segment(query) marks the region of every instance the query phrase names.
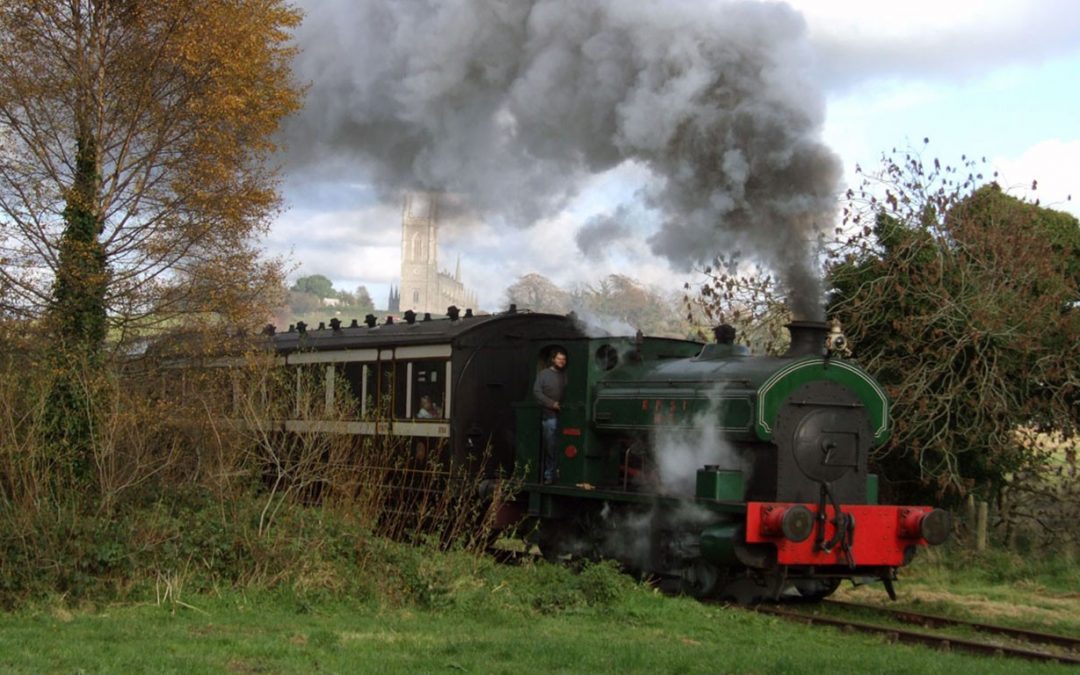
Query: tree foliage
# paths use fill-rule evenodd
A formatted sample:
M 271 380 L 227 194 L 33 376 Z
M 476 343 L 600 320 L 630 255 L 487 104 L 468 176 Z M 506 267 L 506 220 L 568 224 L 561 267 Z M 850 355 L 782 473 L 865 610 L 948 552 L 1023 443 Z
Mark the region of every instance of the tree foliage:
M 648 287 L 625 275 L 611 274 L 595 283 L 578 289 L 575 295 L 579 309 L 589 315 L 619 322 L 627 329 L 641 330 L 645 334 L 657 336 L 687 337 L 688 327 L 678 312 L 678 296 L 666 294 L 655 288 Z M 616 326 L 612 332 L 620 332 Z
M 829 277 L 833 290 L 828 312 L 841 320 L 862 363 L 883 383 L 893 401 L 894 435 L 877 464 L 891 482 L 907 485 L 906 491 L 953 498 L 974 489 L 995 494 L 1006 480 L 1036 458 L 1018 438 L 1019 428 L 1074 430 L 1079 419 L 1080 367 L 1076 345 L 1080 343 L 1079 279 L 1080 227 L 1074 217 L 1008 196 L 994 183 L 986 184 L 976 162 L 966 161 L 960 171 L 909 153 L 899 159 L 887 158 L 882 173 L 868 176 L 860 190 L 849 192 L 848 223 L 858 228 L 855 234 L 835 243 Z
M 522 309 L 560 314 L 576 313 L 588 323 L 613 333 L 631 334 L 639 330 L 648 335 L 678 337 L 686 337 L 690 328 L 680 317 L 678 297 L 669 297 L 659 290 L 645 286 L 625 275 L 612 274 L 592 284 L 583 285 L 570 291 L 564 290 L 542 275 L 533 272 L 522 277 L 506 291 L 508 301 Z
M 537 273 L 531 273 L 521 277 L 505 291 L 510 304 L 515 304 L 521 309 L 528 309 L 533 311 L 560 314 L 565 314 L 572 310 L 573 304 L 571 294 L 558 286 L 546 277 Z
M 353 305 L 357 307 L 361 311 L 369 312 L 374 311 L 374 302 L 366 286 L 360 284 L 356 289 L 353 295 Z
M 336 292 L 333 288 L 333 282 L 328 278 L 320 274 L 299 277 L 289 290 L 291 291 L 311 294 L 319 298 L 337 297 Z
M 298 278 L 287 292 L 285 304 L 276 308 L 273 319 L 277 325 L 286 325 L 301 321 L 314 324 L 331 316 L 361 318 L 366 314 L 375 311 L 374 303 L 365 285 L 359 285 L 354 292 L 335 289 L 331 280 L 325 276 L 317 274 Z
M 173 322 L 178 317 L 222 316 L 231 323 L 255 320 L 280 280 L 278 264 L 261 260 L 252 240 L 266 228 L 279 203 L 273 167 L 266 162 L 275 148 L 272 138 L 282 117 L 299 108 L 301 92 L 291 79 L 289 33 L 300 15 L 280 0 L 29 0 L 0 5 L 0 225 L 0 276 L 7 313 L 27 317 L 51 316 L 56 336 L 92 353 L 100 349 L 108 329 L 120 344 L 132 332 Z
M 794 318 L 774 277 L 758 265 L 744 271 L 740 265 L 740 253 L 718 255 L 711 265 L 703 269 L 704 279 L 695 287 L 688 281 L 684 286 L 683 304 L 686 310 L 686 320 L 697 327 L 703 337 L 710 334 L 710 329 L 720 324 L 728 324 L 736 329 L 736 342 L 748 346 L 754 353 L 778 355 L 787 349 L 790 339 L 785 326 Z

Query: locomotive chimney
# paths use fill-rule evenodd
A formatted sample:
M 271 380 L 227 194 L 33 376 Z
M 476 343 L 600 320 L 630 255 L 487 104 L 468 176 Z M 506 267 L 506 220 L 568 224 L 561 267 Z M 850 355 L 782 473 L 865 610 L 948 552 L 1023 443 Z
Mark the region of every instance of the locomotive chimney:
M 790 333 L 791 344 L 784 356 L 790 358 L 805 356 L 823 356 L 825 352 L 825 343 L 828 333 L 828 326 L 825 322 L 815 321 L 804 321 L 796 320 L 786 325 Z

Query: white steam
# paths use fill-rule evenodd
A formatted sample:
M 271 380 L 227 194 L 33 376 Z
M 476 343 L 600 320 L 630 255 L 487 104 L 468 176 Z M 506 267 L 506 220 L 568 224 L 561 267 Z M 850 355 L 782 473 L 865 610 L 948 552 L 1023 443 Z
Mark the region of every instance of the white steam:
M 785 4 L 741 0 L 592 0 L 307 0 L 307 19 L 299 31 L 298 76 L 311 84 L 304 112 L 288 125 L 285 138 L 292 174 L 354 171 L 390 194 L 404 188 L 462 193 L 487 221 L 525 227 L 559 212 L 590 177 L 631 161 L 647 168 L 652 180 L 628 208 L 651 211 L 661 226 L 648 240 L 653 251 L 681 270 L 710 261 L 717 253 L 742 248 L 779 272 L 801 318 L 819 318 L 822 291 L 809 254 L 815 229 L 828 224 L 834 215 L 839 163 L 819 139 L 823 115 L 822 98 L 808 76 L 811 58 L 803 19 Z M 612 215 L 599 214 L 583 243 L 589 249 L 589 235 L 626 236 L 616 208 Z
M 722 387 L 718 387 L 709 393 L 710 404 L 708 409 L 695 416 L 690 427 L 660 427 L 655 431 L 652 445 L 661 493 L 670 495 L 690 497 L 695 496 L 697 471 L 707 465 L 716 465 L 723 470 L 738 470 L 747 471 L 746 460 L 724 437 L 718 428 Z

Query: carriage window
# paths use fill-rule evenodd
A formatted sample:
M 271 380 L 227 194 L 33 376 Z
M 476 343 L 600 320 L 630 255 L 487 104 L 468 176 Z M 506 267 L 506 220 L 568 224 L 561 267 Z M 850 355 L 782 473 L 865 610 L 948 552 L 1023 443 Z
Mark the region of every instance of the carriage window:
M 335 398 L 339 411 L 346 411 L 351 418 L 360 418 L 364 396 L 364 364 L 360 362 L 345 362 L 336 365 Z
M 297 381 L 295 415 L 301 419 L 318 419 L 324 416 L 326 400 L 326 370 L 323 364 L 306 364 L 296 367 Z
M 295 367 L 279 367 L 268 370 L 259 385 L 264 397 L 266 413 L 270 419 L 283 419 L 293 417 L 296 410 L 297 376 Z
M 409 381 L 408 374 L 408 367 L 410 365 L 406 362 L 395 362 L 394 367 L 394 380 L 393 384 L 394 396 L 393 410 L 395 419 L 403 419 L 409 417 L 406 404 L 409 400 L 407 390 Z
M 412 362 L 411 397 L 411 416 L 418 419 L 443 419 L 445 415 L 445 400 L 444 402 L 446 364 L 446 360 L 424 360 Z
M 210 410 L 227 411 L 229 415 L 235 415 L 237 406 L 234 394 L 233 372 L 229 369 L 224 367 L 211 367 L 202 372 L 197 373 L 200 385 L 198 391 L 200 396 L 205 398 Z
M 378 382 L 379 390 L 375 398 L 375 417 L 382 418 L 390 417 L 390 412 L 393 408 L 394 396 L 394 364 L 390 361 L 380 361 L 376 367 L 378 368 Z M 370 389 L 367 394 L 370 395 Z

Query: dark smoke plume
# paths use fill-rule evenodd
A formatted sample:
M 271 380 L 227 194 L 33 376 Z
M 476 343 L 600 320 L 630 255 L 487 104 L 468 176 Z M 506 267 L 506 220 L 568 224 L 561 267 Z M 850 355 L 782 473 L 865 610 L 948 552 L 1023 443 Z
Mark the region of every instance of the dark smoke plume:
M 591 217 L 584 223 L 575 236 L 575 240 L 579 249 L 586 257 L 594 259 L 601 258 L 612 242 L 625 238 L 631 234 L 626 222 L 633 217 L 630 209 L 624 204 L 618 206 L 613 214 L 602 214 Z
M 708 262 L 716 253 L 742 247 L 780 273 L 800 318 L 820 316 L 821 288 L 809 252 L 814 230 L 833 220 L 839 160 L 818 140 L 824 103 L 807 75 L 810 56 L 803 19 L 786 5 L 745 1 L 667 0 L 309 0 L 298 40 L 303 52 L 296 67 L 300 77 L 311 83 L 306 110 L 286 128 L 290 171 L 335 172 L 352 165 L 357 180 L 370 180 L 388 193 L 408 187 L 461 193 L 490 222 L 526 226 L 560 211 L 591 176 L 633 161 L 653 174 L 636 207 L 652 209 L 661 227 L 649 240 L 652 250 L 683 270 Z

